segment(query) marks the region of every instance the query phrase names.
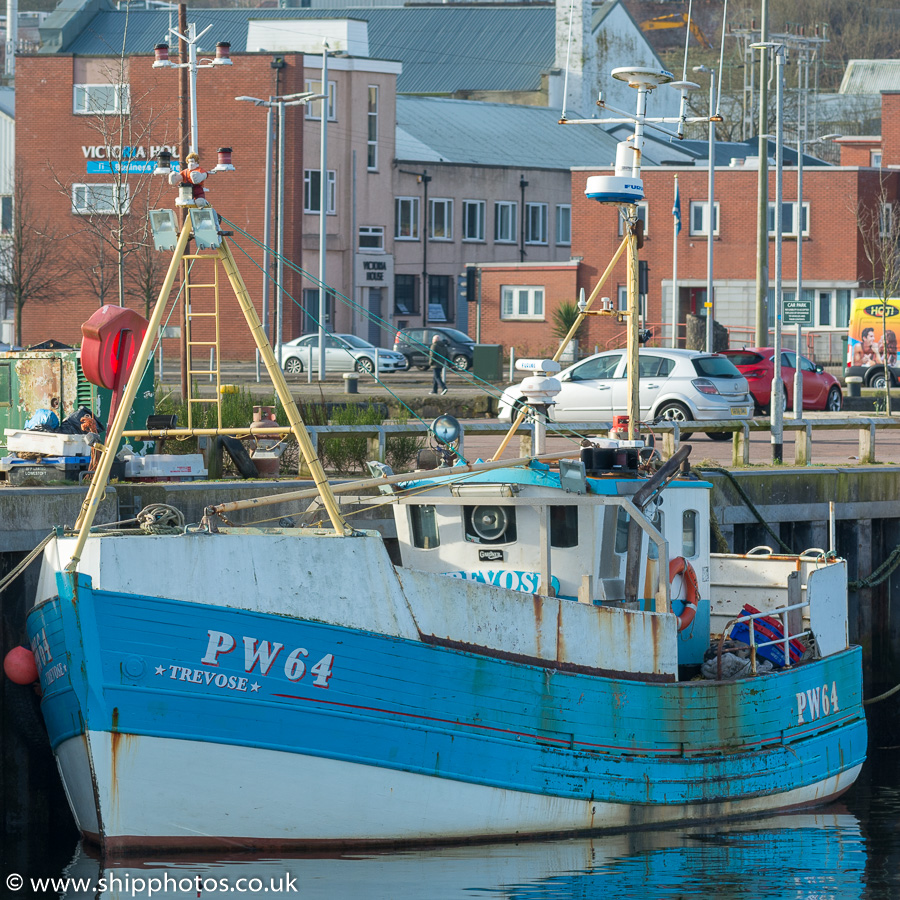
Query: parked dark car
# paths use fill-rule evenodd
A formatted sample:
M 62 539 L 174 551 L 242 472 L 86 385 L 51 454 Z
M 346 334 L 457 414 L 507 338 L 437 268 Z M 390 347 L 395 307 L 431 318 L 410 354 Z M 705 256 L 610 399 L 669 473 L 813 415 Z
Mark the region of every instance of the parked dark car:
M 394 350 L 403 354 L 406 358 L 409 367 L 417 366 L 423 369 L 428 369 L 428 355 L 434 334 L 439 335 L 449 348 L 448 357 L 455 370 L 465 371 L 471 368 L 473 361 L 474 340 L 464 333 L 454 328 L 429 326 L 422 328 L 406 328 L 397 332 L 394 343 Z

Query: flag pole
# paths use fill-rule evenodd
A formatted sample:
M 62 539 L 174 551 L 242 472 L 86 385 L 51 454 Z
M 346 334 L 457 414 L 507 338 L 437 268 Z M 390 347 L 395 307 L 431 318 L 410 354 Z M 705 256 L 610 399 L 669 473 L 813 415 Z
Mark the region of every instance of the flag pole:
M 680 199 L 678 185 L 678 178 L 677 173 L 674 177 L 675 181 L 675 198 L 672 212 L 674 221 L 673 228 L 673 267 L 672 290 L 672 338 L 671 345 L 673 349 L 678 347 L 677 329 L 678 325 L 678 247 L 677 240 L 681 227 L 681 220 Z

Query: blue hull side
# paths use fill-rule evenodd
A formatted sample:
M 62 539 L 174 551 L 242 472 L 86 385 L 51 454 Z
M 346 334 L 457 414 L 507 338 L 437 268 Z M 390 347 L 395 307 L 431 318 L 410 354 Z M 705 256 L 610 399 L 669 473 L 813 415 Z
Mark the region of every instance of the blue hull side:
M 779 674 L 724 684 L 642 682 L 572 672 L 320 623 L 208 605 L 93 591 L 88 578 L 80 577 L 77 604 L 70 595 L 41 604 L 28 617 L 29 634 L 40 662 L 44 712 L 54 747 L 87 730 L 271 749 L 542 795 L 634 805 L 706 804 L 783 792 L 819 783 L 862 763 L 866 749 L 859 647 Z

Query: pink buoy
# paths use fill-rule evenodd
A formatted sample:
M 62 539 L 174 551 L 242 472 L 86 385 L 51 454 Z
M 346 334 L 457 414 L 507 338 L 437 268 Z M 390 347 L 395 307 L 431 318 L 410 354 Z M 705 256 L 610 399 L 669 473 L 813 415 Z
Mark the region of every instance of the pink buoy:
M 6 675 L 12 682 L 22 685 L 29 685 L 38 680 L 38 672 L 33 653 L 28 647 L 18 646 L 10 650 L 3 661 L 3 668 Z

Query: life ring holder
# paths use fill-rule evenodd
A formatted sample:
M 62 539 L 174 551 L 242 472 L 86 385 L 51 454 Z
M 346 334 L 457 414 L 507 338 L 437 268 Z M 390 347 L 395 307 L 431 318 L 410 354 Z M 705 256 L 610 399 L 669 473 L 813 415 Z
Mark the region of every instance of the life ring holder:
M 670 586 L 676 576 L 682 575 L 686 589 L 687 595 L 684 599 L 685 607 L 681 614 L 676 617 L 678 622 L 678 633 L 689 627 L 694 620 L 700 600 L 699 586 L 695 571 L 690 563 L 683 557 L 679 556 L 672 559 L 669 564 L 669 580 Z

